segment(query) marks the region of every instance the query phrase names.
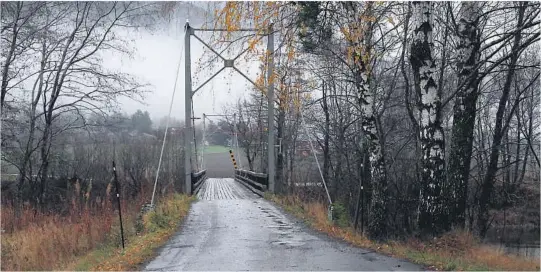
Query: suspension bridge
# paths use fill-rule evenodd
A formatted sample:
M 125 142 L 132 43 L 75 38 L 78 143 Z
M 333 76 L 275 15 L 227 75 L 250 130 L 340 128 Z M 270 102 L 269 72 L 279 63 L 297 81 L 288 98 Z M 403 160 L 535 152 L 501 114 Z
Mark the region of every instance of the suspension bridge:
M 271 81 L 267 86 L 268 124 L 266 147 L 266 173 L 257 173 L 243 169 L 239 151 L 236 127 L 234 129 L 233 142 L 230 154 L 220 157 L 221 163 L 214 161 L 207 161 L 203 146 L 198 149 L 194 131 L 194 122 L 192 96 L 227 67 L 238 72 L 257 88 L 258 86 L 235 66 L 235 60 L 247 50 L 232 59 L 226 59 L 205 42 L 197 33 L 204 31 L 226 31 L 222 29 L 196 29 L 186 23 L 184 48 L 185 66 L 185 112 L 184 149 L 186 154 L 184 164 L 186 171 L 184 189 L 186 194 L 196 195 L 198 199 L 192 206 L 180 232 L 163 247 L 157 257 L 146 265 L 144 269 L 149 271 L 164 270 L 170 271 L 189 270 L 363 270 L 420 270 L 421 268 L 405 261 L 385 256 L 331 239 L 324 235 L 310 230 L 263 198 L 265 192 L 275 193 L 275 149 L 279 148 L 275 145 L 274 120 L 274 87 Z M 199 41 L 222 59 L 224 66 L 197 88 L 192 88 L 190 45 L 192 38 Z M 272 27 L 260 36 L 267 37 L 268 62 L 267 79 L 273 72 L 274 34 Z M 217 115 L 203 114 L 203 142 L 205 142 L 205 129 L 206 119 Z M 161 155 L 165 146 L 167 133 L 165 133 Z M 158 182 L 161 154 L 155 184 Z M 255 31 L 255 29 L 241 29 L 237 31 Z M 321 174 L 323 185 L 328 194 L 327 188 Z M 314 146 L 310 141 L 310 147 L 314 152 Z M 316 153 L 312 152 L 318 165 Z M 219 172 L 216 168 L 223 168 Z M 216 176 L 221 173 L 225 176 Z

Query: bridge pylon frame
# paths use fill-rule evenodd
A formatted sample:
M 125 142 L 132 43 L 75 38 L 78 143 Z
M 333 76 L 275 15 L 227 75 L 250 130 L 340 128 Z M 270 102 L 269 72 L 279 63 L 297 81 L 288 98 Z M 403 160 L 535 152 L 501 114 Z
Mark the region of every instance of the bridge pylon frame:
M 215 50 L 208 44 L 195 34 L 196 31 L 206 31 L 217 32 L 230 31 L 226 29 L 204 29 L 192 28 L 187 20 L 185 27 L 185 119 L 186 129 L 184 130 L 185 172 L 185 193 L 190 194 L 191 192 L 192 158 L 192 143 L 192 115 L 191 117 L 193 95 L 222 71 L 229 67 L 236 71 L 245 78 L 257 88 L 261 88 L 255 82 L 237 68 L 234 64 L 235 60 L 248 51 L 248 48 L 244 50 L 233 59 L 227 59 Z M 275 138 L 274 115 L 274 84 L 271 78 L 274 71 L 274 33 L 272 23 L 267 33 L 260 34 L 254 33 L 262 39 L 266 35 L 268 40 L 267 45 L 268 56 L 267 77 L 268 86 L 267 87 L 268 118 L 267 163 L 268 163 L 267 172 L 269 185 L 268 190 L 273 194 L 275 190 Z M 224 66 L 193 91 L 192 90 L 190 41 L 192 36 L 208 48 L 220 58 L 224 61 Z M 257 29 L 239 29 L 231 32 L 257 32 Z

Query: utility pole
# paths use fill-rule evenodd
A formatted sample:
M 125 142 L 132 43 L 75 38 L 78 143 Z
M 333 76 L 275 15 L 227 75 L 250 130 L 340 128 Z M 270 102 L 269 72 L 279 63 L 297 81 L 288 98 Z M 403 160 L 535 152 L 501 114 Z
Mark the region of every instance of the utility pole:
M 191 70 L 190 45 L 190 40 L 192 32 L 188 20 L 186 21 L 185 28 L 185 95 L 185 119 L 184 142 L 184 151 L 185 161 L 184 165 L 185 169 L 185 194 L 191 194 L 191 178 L 192 174 L 191 157 L 191 144 L 192 135 L 191 131 L 192 127 L 191 113 L 192 101 L 192 93 Z
M 268 96 L 268 125 L 267 123 L 268 131 L 268 146 L 267 150 L 268 158 L 268 177 L 269 191 L 274 194 L 275 190 L 275 157 L 274 153 L 275 143 L 274 110 L 274 81 L 273 77 L 274 69 L 274 37 L 272 23 L 269 29 L 267 49 L 269 55 L 268 58 L 267 81 L 268 87 L 267 98 Z

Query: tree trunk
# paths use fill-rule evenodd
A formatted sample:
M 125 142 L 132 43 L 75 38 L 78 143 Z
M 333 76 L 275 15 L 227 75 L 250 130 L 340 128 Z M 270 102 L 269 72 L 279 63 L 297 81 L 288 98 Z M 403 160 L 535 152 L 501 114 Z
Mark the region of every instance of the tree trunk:
M 12 33 L 12 37 L 7 55 L 4 63 L 2 69 L 1 95 L 0 100 L 0 108 L 4 109 L 3 108 L 6 94 L 7 94 L 7 90 L 9 74 L 9 68 L 12 62 L 13 55 L 17 46 L 18 32 L 19 34 L 18 24 L 23 6 L 23 2 L 17 2 L 16 6 L 17 6 L 16 16 L 15 16 L 12 29 L 11 28 Z
M 354 27 L 351 31 L 356 31 L 356 27 L 360 27 L 363 31 L 358 39 L 350 41 L 354 51 L 352 55 L 354 66 L 354 73 L 355 85 L 357 92 L 358 103 L 360 107 L 362 119 L 361 123 L 364 135 L 367 140 L 372 187 L 371 208 L 369 216 L 368 235 L 373 239 L 384 239 L 387 235 L 387 195 L 388 189 L 385 164 L 380 136 L 377 130 L 376 119 L 376 115 L 374 111 L 374 95 L 370 89 L 371 72 L 368 66 L 372 58 L 371 52 L 372 28 L 372 22 L 360 22 L 360 26 Z M 373 3 L 367 1 L 364 15 L 369 16 L 373 16 Z
M 420 97 L 419 105 L 420 115 L 420 137 L 422 158 L 421 165 L 422 172 L 421 177 L 419 226 L 424 234 L 430 233 L 434 235 L 449 227 L 447 221 L 444 210 L 442 195 L 445 175 L 444 162 L 444 149 L 443 130 L 441 120 L 441 101 L 437 92 L 436 73 L 436 64 L 432 57 L 432 53 L 434 48 L 432 31 L 433 27 L 433 2 L 414 2 L 412 12 L 414 35 L 411 47 L 410 60 L 413 71 L 415 88 Z
M 49 167 L 49 157 L 50 137 L 51 123 L 47 117 L 44 129 L 42 138 L 41 155 L 41 163 L 40 188 L 39 192 L 38 201 L 43 210 L 45 206 L 47 187 Z
M 323 81 L 322 88 L 322 107 L 325 117 L 325 131 L 324 136 L 323 157 L 323 176 L 325 181 L 328 181 L 330 156 L 329 149 L 330 127 L 330 116 L 328 106 L 327 95 L 327 91 L 325 87 L 325 81 Z
M 277 144 L 280 144 L 276 151 L 276 192 L 283 194 L 285 186 L 284 177 L 284 165 L 283 142 L 285 122 L 285 112 L 281 109 L 278 114 L 277 131 L 277 135 L 276 136 L 278 140 Z M 281 103 L 286 103 L 282 99 Z M 283 107 L 279 107 L 280 109 Z
M 484 237 L 489 228 L 489 206 L 494 186 L 494 182 L 498 167 L 498 162 L 502 139 L 505 132 L 503 128 L 504 117 L 511 87 L 515 73 L 517 61 L 518 60 L 522 35 L 521 29 L 523 24 L 525 10 L 528 3 L 526 2 L 519 2 L 518 15 L 517 30 L 514 36 L 513 44 L 511 49 L 511 53 L 506 79 L 502 91 L 502 95 L 499 102 L 496 117 L 493 140 L 490 152 L 489 162 L 485 176 L 483 180 L 479 202 L 479 210 L 477 226 L 481 237 Z
M 453 112 L 453 124 L 449 160 L 448 179 L 449 187 L 452 191 L 451 199 L 452 207 L 450 219 L 457 226 L 465 228 L 465 213 L 468 196 L 468 184 L 472 152 L 474 125 L 475 125 L 476 105 L 479 92 L 478 86 L 479 82 L 478 77 L 478 70 L 474 68 L 479 63 L 480 55 L 480 43 L 479 14 L 481 7 L 479 2 L 461 2 L 460 17 L 458 24 L 458 32 L 459 42 L 457 46 L 458 56 L 458 80 L 459 84 L 465 84 L 457 92 Z

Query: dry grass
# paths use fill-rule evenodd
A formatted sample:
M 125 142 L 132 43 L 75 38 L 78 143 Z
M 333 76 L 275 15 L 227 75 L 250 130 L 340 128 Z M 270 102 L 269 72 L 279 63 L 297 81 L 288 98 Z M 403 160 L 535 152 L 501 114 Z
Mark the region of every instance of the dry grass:
M 413 238 L 404 242 L 398 241 L 389 241 L 385 243 L 380 243 L 370 240 L 364 236 L 357 233 L 351 228 L 341 228 L 328 221 L 326 205 L 316 202 L 304 203 L 298 197 L 292 196 L 279 197 L 274 195 L 267 195 L 271 200 L 281 206 L 287 211 L 304 220 L 312 227 L 331 236 L 348 242 L 359 247 L 368 248 L 387 255 L 407 259 L 415 263 L 423 265 L 432 270 L 468 270 L 539 271 L 540 267 L 539 259 L 533 260 L 517 256 L 507 255 L 502 252 L 483 245 L 469 233 L 456 231 L 429 242 L 424 242 Z
M 188 214 L 190 203 L 195 198 L 184 195 L 177 194 L 170 196 L 157 206 L 156 210 L 148 213 L 143 217 L 143 221 L 145 232 L 132 238 L 127 244 L 125 251 L 118 248 L 108 247 L 100 248 L 91 252 L 76 262 L 66 267 L 70 270 L 115 271 L 131 271 L 136 270 L 140 264 L 154 255 L 155 249 L 165 243 L 172 234 L 174 234 L 183 218 Z
M 64 216 L 43 214 L 30 209 L 23 210 L 19 218 L 15 217 L 13 207 L 2 207 L 2 228 L 6 230 L 1 236 L 1 246 L 2 270 L 51 270 L 60 269 L 68 263 L 107 242 L 113 241 L 118 243 L 120 239 L 118 214 L 112 207 L 111 202 L 92 209 L 87 207 L 82 209 L 71 209 L 70 215 Z M 133 232 L 135 218 L 144 200 L 142 196 L 129 204 L 124 201 L 122 207 L 124 227 L 126 234 Z

